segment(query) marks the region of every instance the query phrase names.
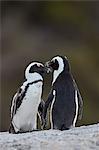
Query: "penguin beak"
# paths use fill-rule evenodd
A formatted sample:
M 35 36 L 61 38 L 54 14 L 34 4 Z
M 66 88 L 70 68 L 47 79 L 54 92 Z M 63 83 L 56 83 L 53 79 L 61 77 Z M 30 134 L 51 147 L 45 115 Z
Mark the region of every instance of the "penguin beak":
M 42 75 L 46 75 L 44 74 L 47 73 L 47 67 L 43 66 L 45 67 L 41 67 L 38 69 L 38 73 L 41 73 Z
M 51 68 L 52 63 L 53 62 L 49 61 L 45 63 L 45 67 L 47 71 L 47 73 L 48 73 L 52 72 L 52 66 Z

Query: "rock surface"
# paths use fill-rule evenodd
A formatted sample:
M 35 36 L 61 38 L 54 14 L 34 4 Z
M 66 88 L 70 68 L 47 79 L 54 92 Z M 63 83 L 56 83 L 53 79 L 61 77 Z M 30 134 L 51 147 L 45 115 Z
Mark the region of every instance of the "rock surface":
M 10 134 L 7 132 L 1 132 L 0 135 L 0 150 L 99 150 L 99 124 L 94 124 L 96 125 L 92 125 L 86 126 L 78 127 L 68 130 L 65 131 L 51 130 L 37 131 L 29 133 L 17 134 Z

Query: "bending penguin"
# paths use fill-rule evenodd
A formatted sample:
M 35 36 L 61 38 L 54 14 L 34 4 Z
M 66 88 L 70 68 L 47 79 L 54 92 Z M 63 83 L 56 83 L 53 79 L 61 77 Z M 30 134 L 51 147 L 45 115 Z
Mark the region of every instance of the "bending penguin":
M 51 61 L 47 62 L 46 61 L 46 66 L 48 69 L 48 70 L 52 71 L 52 87 L 50 93 L 46 102 L 45 101 L 44 116 L 45 122 L 44 127 L 44 129 L 46 124 L 46 120 L 47 110 L 50 105 L 50 119 L 51 129 L 53 129 L 66 130 L 76 126 L 75 125 L 78 117 L 80 120 L 82 117 L 83 106 L 83 102 L 78 88 L 76 83 L 73 78 L 71 74 L 70 67 L 69 63 L 67 58 L 63 56 L 55 56 Z
M 14 97 L 13 97 L 11 109 L 11 121 L 9 131 L 9 133 L 18 133 L 29 132 L 35 130 L 37 130 L 37 115 L 38 113 L 42 120 L 42 114 L 44 105 L 44 101 L 42 100 L 41 99 L 42 93 L 43 81 L 45 70 L 45 68 L 43 64 L 38 62 L 33 62 L 26 68 L 25 72 L 25 76 L 26 80 L 18 90 Z

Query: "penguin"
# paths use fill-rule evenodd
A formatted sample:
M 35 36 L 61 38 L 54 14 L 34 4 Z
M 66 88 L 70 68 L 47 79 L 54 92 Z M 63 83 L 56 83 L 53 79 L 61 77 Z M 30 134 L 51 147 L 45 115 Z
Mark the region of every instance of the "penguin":
M 83 101 L 80 93 L 76 83 L 71 73 L 70 65 L 68 60 L 67 57 L 61 56 L 54 56 L 50 61 L 46 62 L 45 66 L 48 68 L 48 72 L 52 72 L 52 85 L 50 93 L 49 93 L 47 101 L 45 102 L 44 113 L 44 117 L 45 121 L 43 126 L 45 129 L 46 125 L 46 119 L 48 107 L 50 107 L 50 121 L 51 129 L 61 130 L 67 130 L 75 126 L 77 119 L 81 119 L 82 118 L 83 106 Z
M 38 62 L 33 62 L 29 64 L 25 71 L 25 81 L 17 91 L 13 98 L 11 108 L 11 121 L 9 131 L 9 133 L 20 133 L 29 132 L 37 130 L 37 115 L 38 113 L 41 118 L 42 121 L 42 116 L 43 108 L 45 103 L 44 102 L 41 98 L 42 96 L 42 92 L 43 84 L 44 80 L 45 68 L 43 64 Z

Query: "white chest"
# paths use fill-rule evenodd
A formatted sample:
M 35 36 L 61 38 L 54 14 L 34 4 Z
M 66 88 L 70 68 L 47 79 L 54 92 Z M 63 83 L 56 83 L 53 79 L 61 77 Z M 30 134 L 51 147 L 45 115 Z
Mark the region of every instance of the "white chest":
M 39 105 L 41 100 L 42 90 L 42 82 L 38 82 L 38 83 L 31 85 L 28 87 L 26 94 L 23 100 L 21 105 L 16 113 L 16 114 L 13 119 L 14 119 L 14 122 L 18 128 L 23 128 L 23 130 L 31 130 L 35 128 L 36 128 L 36 123 L 38 108 Z

